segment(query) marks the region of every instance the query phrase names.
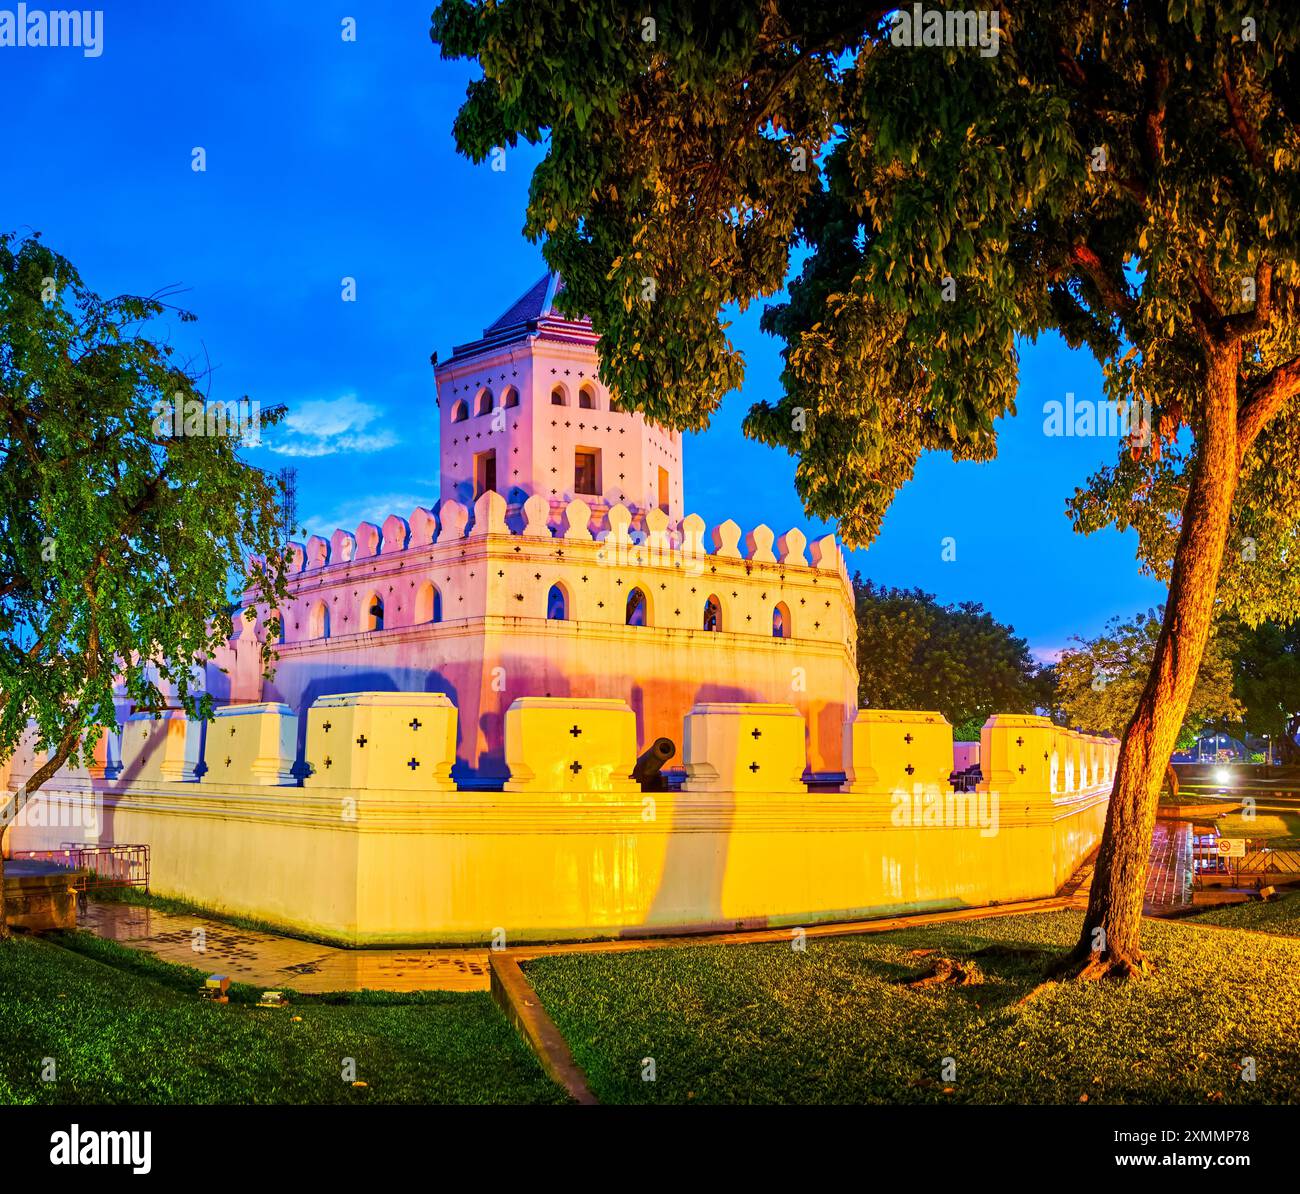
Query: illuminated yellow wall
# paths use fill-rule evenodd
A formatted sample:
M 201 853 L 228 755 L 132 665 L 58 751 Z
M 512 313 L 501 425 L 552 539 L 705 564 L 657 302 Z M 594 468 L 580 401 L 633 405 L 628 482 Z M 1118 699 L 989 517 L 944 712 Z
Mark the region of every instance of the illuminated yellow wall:
M 628 777 L 635 758 L 636 720 L 618 700 L 530 698 L 514 702 L 505 717 L 506 751 L 516 773 L 505 791 L 457 790 L 447 777 L 456 749 L 455 707 L 440 694 L 360 693 L 323 698 L 309 710 L 305 752 L 313 772 L 302 786 L 263 782 L 292 764 L 295 732 L 282 706 L 263 705 L 207 726 L 203 779 L 186 782 L 162 777 L 196 755 L 166 726 L 153 730 L 156 760 L 127 742 L 123 762 L 135 777 L 125 783 L 69 772 L 50 788 L 102 801 L 102 819 L 93 840 L 151 845 L 154 891 L 348 943 L 486 943 L 502 931 L 507 942 L 605 937 L 646 931 L 805 924 L 911 910 L 963 907 L 1053 894 L 1101 838 L 1117 743 L 1066 735 L 1040 717 L 992 717 L 983 730 L 986 783 L 979 793 L 955 794 L 945 784 L 952 757 L 951 729 L 937 713 L 862 710 L 847 731 L 854 773 L 841 793 L 811 793 L 796 780 L 804 765 L 806 724 L 790 705 L 708 703 L 690 711 L 683 737 L 689 779 L 683 792 L 641 793 Z M 11 849 L 46 848 L 77 836 L 67 826 L 26 824 L 21 817 L 10 833 Z M 1097 782 L 1075 762 L 1058 766 L 1058 791 L 1051 790 L 1052 756 L 1097 757 Z M 35 765 L 30 753 L 12 761 L 15 780 Z

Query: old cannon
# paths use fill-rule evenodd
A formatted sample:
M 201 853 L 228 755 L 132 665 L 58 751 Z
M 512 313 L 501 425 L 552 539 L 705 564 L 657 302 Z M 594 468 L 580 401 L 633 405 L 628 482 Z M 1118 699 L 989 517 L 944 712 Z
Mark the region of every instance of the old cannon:
M 642 791 L 666 791 L 666 783 L 661 770 L 675 754 L 675 743 L 666 737 L 660 737 L 639 757 L 631 777 L 639 783 Z

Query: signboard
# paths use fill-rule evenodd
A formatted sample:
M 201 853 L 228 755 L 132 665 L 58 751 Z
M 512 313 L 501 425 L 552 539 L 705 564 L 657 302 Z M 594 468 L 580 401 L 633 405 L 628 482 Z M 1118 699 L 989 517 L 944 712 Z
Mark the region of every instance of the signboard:
M 1244 857 L 1246 852 L 1246 839 L 1220 837 L 1217 841 L 1217 852 L 1220 857 L 1235 858 Z

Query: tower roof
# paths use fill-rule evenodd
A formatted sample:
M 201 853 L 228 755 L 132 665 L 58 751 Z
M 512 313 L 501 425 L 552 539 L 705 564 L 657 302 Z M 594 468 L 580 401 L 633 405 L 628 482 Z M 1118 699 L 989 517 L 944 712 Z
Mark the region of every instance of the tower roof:
M 473 355 L 487 348 L 496 348 L 515 341 L 538 337 L 574 343 L 594 344 L 597 340 L 590 319 L 584 317 L 573 319 L 560 314 L 555 308 L 555 297 L 564 290 L 564 281 L 558 273 L 549 271 L 539 279 L 497 319 L 485 329 L 479 340 L 453 347 L 452 360 Z

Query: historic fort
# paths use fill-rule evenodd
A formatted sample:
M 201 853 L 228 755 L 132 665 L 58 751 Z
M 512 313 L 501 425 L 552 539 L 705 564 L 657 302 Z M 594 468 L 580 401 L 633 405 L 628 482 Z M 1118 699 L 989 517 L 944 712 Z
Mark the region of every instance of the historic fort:
M 349 945 L 537 940 L 824 921 L 1054 893 L 1100 839 L 1117 743 L 1062 730 L 1041 717 L 996 716 L 984 727 L 978 790 L 954 792 L 952 728 L 935 712 L 858 710 L 852 589 L 835 539 L 727 521 L 713 527 L 685 510 L 681 437 L 620 408 L 600 382 L 592 324 L 556 312 L 558 277 L 547 274 L 487 329 L 436 364 L 441 488 L 429 504 L 289 546 L 292 573 L 273 679 L 261 675 L 266 621 L 237 619 L 237 636 L 205 668 L 218 715 L 210 724 L 122 711 L 120 731 L 106 735 L 95 767 L 62 773 L 29 803 L 5 841 L 10 850 L 46 850 L 81 841 L 149 846 L 153 890 Z M 11 790 L 40 762 L 27 750 L 4 764 Z

